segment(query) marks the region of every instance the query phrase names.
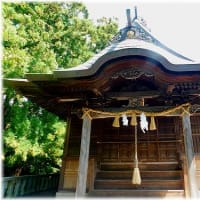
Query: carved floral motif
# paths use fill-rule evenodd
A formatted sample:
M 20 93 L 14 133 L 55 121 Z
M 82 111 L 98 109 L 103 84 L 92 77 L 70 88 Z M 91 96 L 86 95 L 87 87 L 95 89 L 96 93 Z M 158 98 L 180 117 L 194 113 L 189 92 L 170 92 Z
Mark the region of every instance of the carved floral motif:
M 190 113 L 196 113 L 200 112 L 200 105 L 198 104 L 193 104 L 195 105 L 191 105 L 190 109 Z
M 155 76 L 151 73 L 145 72 L 141 70 L 135 69 L 136 68 L 132 69 L 134 68 L 130 69 L 122 70 L 118 72 L 113 75 L 112 75 L 111 79 L 116 79 L 120 77 L 125 79 L 129 79 L 134 80 L 139 78 L 144 75 L 144 76 L 148 77 L 152 77 Z
M 155 39 L 146 31 L 143 28 L 136 24 L 134 24 L 134 25 L 130 27 L 126 27 L 120 30 L 118 34 L 113 37 L 110 43 L 114 43 L 122 41 L 126 39 L 137 39 L 153 43 L 156 43 Z

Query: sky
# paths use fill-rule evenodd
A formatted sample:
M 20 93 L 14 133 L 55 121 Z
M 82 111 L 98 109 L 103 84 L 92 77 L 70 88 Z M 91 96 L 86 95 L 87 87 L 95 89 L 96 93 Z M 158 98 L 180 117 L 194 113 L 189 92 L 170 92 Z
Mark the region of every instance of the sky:
M 187 57 L 196 61 L 200 62 L 200 0 L 135 0 L 64 0 L 67 1 L 76 1 L 84 3 L 88 9 L 89 13 L 89 17 L 95 21 L 97 19 L 103 17 L 117 17 L 119 21 L 119 27 L 122 28 L 127 25 L 126 13 L 126 9 L 131 9 L 132 19 L 134 16 L 134 6 L 137 6 L 138 16 L 144 18 L 147 24 L 154 36 L 163 43 L 170 48 Z M 38 0 L 33 0 L 39 2 L 52 2 L 53 1 Z M 18 0 L 10 0 L 12 2 L 21 2 Z M 3 0 L 5 2 L 9 2 L 9 0 Z M 60 1 L 52 0 L 55 2 L 59 2 Z M 30 0 L 24 0 L 27 2 Z
M 183 55 L 196 61 L 200 61 L 200 1 L 187 0 L 161 1 L 142 0 L 138 1 L 130 0 L 120 0 L 122 1 L 115 0 L 99 1 L 79 0 L 86 5 L 89 11 L 89 17 L 95 21 L 97 19 L 103 17 L 117 17 L 119 21 L 119 27 L 122 28 L 127 25 L 126 12 L 127 8 L 131 9 L 131 17 L 134 18 L 134 6 L 137 6 L 138 16 L 144 18 L 147 24 L 154 36 L 167 46 L 172 49 Z

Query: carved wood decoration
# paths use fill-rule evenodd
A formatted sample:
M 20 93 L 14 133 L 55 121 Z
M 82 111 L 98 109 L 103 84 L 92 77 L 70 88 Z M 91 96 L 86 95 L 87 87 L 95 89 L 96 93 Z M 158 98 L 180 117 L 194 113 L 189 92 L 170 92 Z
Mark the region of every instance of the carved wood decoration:
M 123 101 L 119 98 L 112 98 L 112 96 L 107 96 L 108 93 L 118 92 L 119 94 L 122 92 L 138 93 L 136 98 L 143 98 L 143 96 L 140 92 L 146 92 L 155 91 L 152 95 L 144 98 L 144 105 L 151 106 L 157 106 L 176 105 L 188 102 L 195 104 L 200 104 L 199 94 L 200 90 L 200 81 L 199 83 L 200 75 L 197 73 L 190 73 L 190 74 L 178 72 L 176 73 L 163 70 L 164 68 L 158 61 L 144 56 L 135 56 L 127 55 L 129 56 L 120 57 L 103 64 L 101 68 L 91 77 L 85 77 L 78 79 L 73 78 L 69 79 L 51 80 L 27 82 L 14 82 L 15 87 L 31 100 L 41 106 L 65 119 L 66 114 L 65 112 L 66 108 L 70 105 L 77 109 L 84 107 L 98 108 L 99 107 L 121 107 L 130 105 L 129 97 L 125 98 L 122 93 Z M 132 95 L 131 98 L 135 98 Z
M 155 76 L 151 73 L 146 72 L 141 70 L 136 69 L 140 67 L 138 67 L 134 66 L 132 69 L 130 66 L 130 69 L 122 70 L 116 73 L 111 76 L 111 79 L 116 79 L 120 77 L 126 79 L 135 80 L 141 77 L 141 76 L 150 77 L 151 77 L 151 78 Z
M 190 109 L 190 113 L 193 114 L 200 112 L 200 105 L 198 104 L 193 104 L 195 105 L 191 105 Z
M 123 29 L 121 29 L 119 33 L 113 37 L 110 43 L 120 42 L 121 41 L 125 39 L 137 39 L 149 42 L 154 43 L 156 44 L 157 42 L 153 36 L 146 31 L 143 30 L 145 29 L 141 27 L 141 25 L 146 28 L 146 30 L 150 31 L 150 29 L 148 28 L 146 23 L 144 19 L 142 18 L 140 18 L 138 19 L 141 24 L 140 26 L 138 22 L 135 22 L 131 25 L 130 26 Z

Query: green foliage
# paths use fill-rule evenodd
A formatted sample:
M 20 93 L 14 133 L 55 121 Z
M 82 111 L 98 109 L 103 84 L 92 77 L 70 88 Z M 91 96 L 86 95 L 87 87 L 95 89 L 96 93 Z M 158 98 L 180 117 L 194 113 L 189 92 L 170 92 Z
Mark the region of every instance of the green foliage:
M 21 170 L 21 174 L 40 174 L 56 172 L 58 171 L 61 163 L 60 159 L 62 154 L 63 145 L 65 132 L 65 123 L 61 121 L 56 117 L 52 114 L 40 108 L 36 105 L 28 101 L 24 98 L 20 96 L 15 94 L 14 90 L 7 90 L 7 94 L 4 100 L 4 134 L 3 138 L 4 150 L 4 158 L 5 156 L 4 165 L 5 166 L 4 171 L 5 175 L 12 175 L 17 173 L 17 170 Z
M 25 73 L 32 72 L 48 73 L 50 72 L 58 67 L 66 68 L 75 66 L 84 62 L 90 58 L 95 53 L 104 48 L 109 41 L 117 31 L 117 23 L 110 19 L 105 18 L 99 19 L 96 25 L 88 18 L 88 12 L 85 6 L 80 3 L 3 3 L 3 29 L 3 49 L 4 53 L 3 62 L 3 71 L 5 77 L 23 77 Z
M 93 55 L 105 47 L 109 41 L 117 31 L 117 24 L 114 20 L 105 18 L 99 19 L 96 24 L 91 21 L 86 7 L 81 3 L 74 2 L 70 3 L 38 3 L 31 2 L 27 3 L 3 3 L 3 76 L 6 78 L 23 78 L 26 73 L 50 73 L 58 67 L 64 68 L 73 67 L 86 61 Z M 64 135 L 65 129 L 65 123 L 61 121 L 55 116 L 40 108 L 36 105 L 26 100 L 21 96 L 15 93 L 12 89 L 4 88 L 4 131 L 3 135 L 4 155 L 4 169 L 5 175 L 22 174 L 38 174 L 54 172 L 59 170 L 63 148 Z

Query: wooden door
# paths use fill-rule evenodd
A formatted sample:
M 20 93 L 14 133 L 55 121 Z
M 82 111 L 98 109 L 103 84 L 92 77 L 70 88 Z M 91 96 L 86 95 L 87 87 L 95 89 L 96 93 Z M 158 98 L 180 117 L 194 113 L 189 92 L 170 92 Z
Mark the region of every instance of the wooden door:
M 179 118 L 167 117 L 157 117 L 156 120 L 157 130 L 153 131 L 149 131 L 145 133 L 142 132 L 139 126 L 137 130 L 138 136 L 138 158 L 140 162 L 148 162 L 177 161 L 178 159 L 182 143 L 182 135 L 181 126 Z M 129 126 L 125 127 L 121 124 L 121 128 L 116 128 L 112 127 L 112 119 L 105 119 L 101 127 L 101 132 L 98 141 L 98 161 L 107 161 L 128 162 L 133 161 L 135 148 L 134 145 L 134 127 Z

